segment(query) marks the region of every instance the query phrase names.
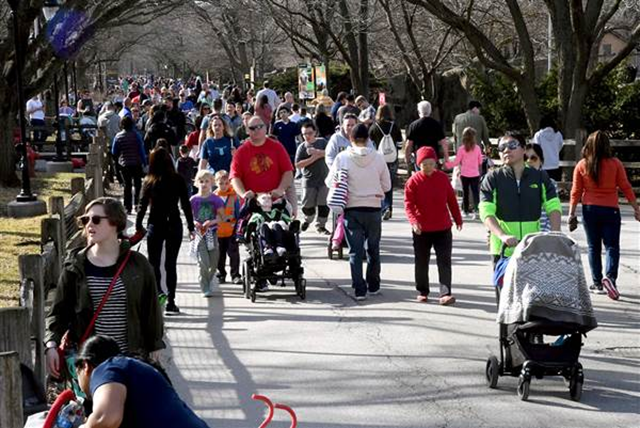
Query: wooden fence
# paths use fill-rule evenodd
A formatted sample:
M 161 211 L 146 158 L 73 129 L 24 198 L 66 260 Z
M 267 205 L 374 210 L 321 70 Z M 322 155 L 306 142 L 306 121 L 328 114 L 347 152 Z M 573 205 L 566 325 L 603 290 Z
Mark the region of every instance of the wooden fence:
M 84 239 L 75 219 L 83 213 L 88 202 L 104 195 L 106 164 L 107 160 L 105 139 L 97 136 L 90 146 L 88 161 L 85 170 L 86 178 L 78 177 L 71 180 L 70 185 L 73 197 L 65 207 L 62 196 L 49 198 L 49 217 L 42 219 L 40 224 L 41 236 L 41 254 L 19 255 L 20 290 L 20 307 L 0 308 L 0 427 L 18 427 L 23 425 L 22 395 L 15 391 L 21 391 L 20 363 L 33 370 L 37 381 L 44 385 L 46 373 L 44 354 L 45 308 L 48 292 L 56 286 L 65 259 L 69 251 L 84 244 Z

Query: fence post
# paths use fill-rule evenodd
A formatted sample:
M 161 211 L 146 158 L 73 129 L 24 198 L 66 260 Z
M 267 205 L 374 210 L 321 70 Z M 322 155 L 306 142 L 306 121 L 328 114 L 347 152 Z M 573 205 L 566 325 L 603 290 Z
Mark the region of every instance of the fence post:
M 66 244 L 66 239 L 67 235 L 65 214 L 63 197 L 52 197 L 49 199 L 50 203 L 50 214 L 55 215 L 57 214 L 60 221 L 59 223 L 60 225 L 58 233 L 54 237 L 55 242 L 58 249 L 65 248 Z
M 71 191 L 73 196 L 77 193 L 84 192 L 85 185 L 85 181 L 84 178 L 80 177 L 75 177 L 71 179 Z
M 0 352 L 16 351 L 19 356 L 20 362 L 33 369 L 33 365 L 30 346 L 29 309 L 24 307 L 10 307 L 8 308 L 0 308 Z
M 18 352 L 12 351 L 10 352 L 0 352 L 0 427 L 15 428 L 22 427 L 24 423 L 23 418 L 21 373 Z
M 45 382 L 44 347 L 44 334 L 45 326 L 44 319 L 45 313 L 44 308 L 45 304 L 44 269 L 44 263 L 41 255 L 21 255 L 19 258 L 19 267 L 21 282 L 23 285 L 30 281 L 33 285 L 33 304 L 31 316 L 31 335 L 35 342 L 35 356 L 34 373 L 43 386 Z
M 91 175 L 94 181 L 93 183 L 94 189 L 94 195 L 89 195 L 94 198 L 98 198 L 103 196 L 104 192 L 103 182 L 102 159 L 103 154 L 101 152 L 102 148 L 100 144 L 93 143 L 89 146 L 90 150 L 89 154 L 91 169 L 92 170 Z

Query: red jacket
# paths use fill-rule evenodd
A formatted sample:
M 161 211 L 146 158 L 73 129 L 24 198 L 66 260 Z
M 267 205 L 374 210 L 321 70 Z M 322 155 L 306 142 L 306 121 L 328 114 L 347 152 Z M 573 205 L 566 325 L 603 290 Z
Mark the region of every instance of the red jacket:
M 455 193 L 451 185 L 448 177 L 444 172 L 436 170 L 429 176 L 422 172 L 417 172 L 407 182 L 405 188 L 405 209 L 409 222 L 413 225 L 418 224 L 423 232 L 432 232 L 450 229 L 452 225 L 451 217 L 452 215 L 457 225 L 462 225 L 462 220 Z

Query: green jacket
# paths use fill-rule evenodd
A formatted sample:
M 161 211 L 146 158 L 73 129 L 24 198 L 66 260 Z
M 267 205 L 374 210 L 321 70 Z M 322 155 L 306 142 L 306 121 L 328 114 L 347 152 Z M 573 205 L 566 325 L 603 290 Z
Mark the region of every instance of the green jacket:
M 518 186 L 512 167 L 504 166 L 488 173 L 481 184 L 479 209 L 481 221 L 485 221 L 487 217 L 494 216 L 504 232 L 515 237 L 520 240 L 528 234 L 540 231 L 540 219 L 542 208 L 549 214 L 554 211 L 562 212 L 561 203 L 557 195 L 556 190 L 546 172 L 526 166 Z M 491 234 L 490 247 L 491 254 L 496 255 L 500 254 L 502 242 L 497 236 Z M 505 255 L 509 256 L 514 250 L 510 248 L 505 251 Z
M 129 351 L 146 354 L 165 347 L 163 340 L 163 320 L 157 294 L 156 282 L 152 267 L 144 256 L 134 250 L 120 276 L 125 286 L 127 294 L 127 318 Z M 84 333 L 92 318 L 94 310 L 85 275 L 86 247 L 70 253 L 64 264 L 55 293 L 54 301 L 46 318 L 45 342 L 54 341 L 59 344 L 64 333 L 69 330 L 71 339 L 77 343 Z M 126 240 L 120 244 L 120 255 L 116 264 L 120 265 L 130 245 Z

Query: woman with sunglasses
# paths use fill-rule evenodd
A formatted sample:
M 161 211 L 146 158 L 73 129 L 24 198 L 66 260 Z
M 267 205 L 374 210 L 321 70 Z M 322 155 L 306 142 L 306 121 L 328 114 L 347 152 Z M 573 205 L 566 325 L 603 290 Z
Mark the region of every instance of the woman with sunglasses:
M 621 161 L 613 156 L 608 136 L 603 131 L 596 131 L 589 136 L 582 150 L 583 159 L 579 161 L 574 170 L 569 209 L 569 225 L 577 224 L 576 212 L 578 203 L 582 202 L 583 223 L 587 238 L 589 253 L 589 261 L 593 282 L 590 288 L 596 294 L 606 294 L 616 301 L 619 297 L 616 283 L 620 256 L 619 246 L 621 225 L 621 218 L 618 200 L 618 190 L 622 191 L 629 203 L 633 207 L 635 220 L 640 221 L 640 208 Z M 602 243 L 606 251 L 606 274 L 603 278 L 601 255 Z
M 147 240 L 149 260 L 154 269 L 158 292 L 163 294 L 161 286 L 161 259 L 163 246 L 165 250 L 165 259 L 166 285 L 168 292 L 168 301 L 164 314 L 176 314 L 180 312 L 175 302 L 175 296 L 177 284 L 177 260 L 183 237 L 183 226 L 178 207 L 179 203 L 186 219 L 191 240 L 194 236 L 194 222 L 186 184 L 184 180 L 176 171 L 169 152 L 161 147 L 151 152 L 149 163 L 149 172 L 143 184 L 140 206 L 136 219 L 136 230 L 144 230 L 143 222 L 148 206 L 150 210 L 147 226 Z
M 159 305 L 153 269 L 145 257 L 134 250 L 124 262 L 130 250 L 129 241 L 119 241 L 118 236 L 125 228 L 127 219 L 123 205 L 114 198 L 97 198 L 88 204 L 83 215 L 79 220 L 88 244 L 85 248 L 72 252 L 64 264 L 55 293 L 54 300 L 46 319 L 46 331 L 45 336 L 47 365 L 50 373 L 57 378 L 63 364 L 56 349 L 67 331 L 70 342 L 77 344 L 85 334 L 98 307 L 118 270 L 124 263 L 124 267 L 114 283 L 112 291 L 98 315 L 93 330 L 97 334 L 104 334 L 113 337 L 121 349 L 146 355 L 163 347 L 163 323 Z
M 194 413 L 178 395 L 163 368 L 148 359 L 129 356 L 122 353 L 117 342 L 107 336 L 97 335 L 88 339 L 80 350 L 75 363 L 80 387 L 92 401 L 92 411 L 82 428 L 107 427 L 160 427 L 207 428 L 207 424 Z
M 526 153 L 527 165 L 532 168 L 538 170 L 542 170 L 545 163 L 545 159 L 543 149 L 539 144 L 531 143 L 526 145 Z M 547 232 L 551 231 L 551 225 L 547 214 L 543 207 L 541 212 L 540 223 L 540 232 Z M 557 184 L 555 180 L 550 177 L 550 181 L 557 191 Z

